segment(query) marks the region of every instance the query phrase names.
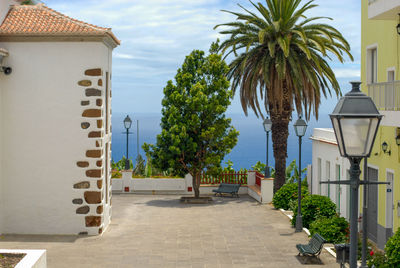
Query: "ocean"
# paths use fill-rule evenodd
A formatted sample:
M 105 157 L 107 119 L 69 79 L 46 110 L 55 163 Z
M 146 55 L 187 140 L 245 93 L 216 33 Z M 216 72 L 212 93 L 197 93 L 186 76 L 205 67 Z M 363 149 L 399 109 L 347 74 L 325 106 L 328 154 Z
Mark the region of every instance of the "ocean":
M 238 170 L 244 168 L 250 169 L 257 161 L 266 162 L 266 134 L 263 128 L 262 119 L 250 114 L 247 118 L 244 114 L 227 114 L 232 120 L 232 124 L 240 133 L 237 144 L 229 154 L 225 158 L 222 164 L 225 166 L 225 162 L 230 159 L 233 163 L 233 169 Z M 134 133 L 129 136 L 129 158 L 136 159 L 137 155 L 137 119 L 139 122 L 139 152 L 145 159 L 145 154 L 141 147 L 144 142 L 149 143 L 155 143 L 157 134 L 161 132 L 160 123 L 161 114 L 146 114 L 128 113 L 133 122 L 130 131 Z M 124 155 L 126 155 L 126 138 L 125 129 L 122 122 L 127 114 L 112 114 L 112 157 L 114 161 L 118 161 Z M 303 138 L 302 147 L 302 169 L 312 162 L 312 143 L 310 139 L 314 128 L 319 127 L 332 127 L 328 114 L 320 114 L 318 122 L 313 118 L 308 122 L 308 126 L 306 134 Z M 298 160 L 298 138 L 295 134 L 293 126 L 294 121 L 298 119 L 296 114 L 289 126 L 289 133 L 287 156 L 287 165 L 294 159 Z M 269 148 L 269 165 L 273 167 L 274 163 L 271 135 L 270 133 Z

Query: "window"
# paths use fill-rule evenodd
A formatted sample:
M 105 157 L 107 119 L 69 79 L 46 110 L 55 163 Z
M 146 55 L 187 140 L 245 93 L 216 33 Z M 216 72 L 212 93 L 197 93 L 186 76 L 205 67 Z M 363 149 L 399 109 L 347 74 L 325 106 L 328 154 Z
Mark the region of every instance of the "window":
M 374 48 L 368 49 L 367 52 L 367 81 L 369 84 L 376 83 L 377 81 L 377 49 L 375 46 Z
M 340 216 L 340 200 L 341 188 L 339 184 L 336 184 L 336 198 L 337 212 Z M 340 181 L 340 165 L 336 164 L 335 173 L 336 171 L 336 181 Z
M 321 194 L 321 183 L 320 185 L 322 175 L 321 158 L 318 158 L 317 161 L 318 161 L 317 163 L 318 167 L 317 165 L 317 170 L 318 174 L 317 172 L 318 186 L 319 184 L 318 188 L 319 186 L 318 194 Z
M 395 79 L 395 71 L 393 70 L 388 70 L 388 82 L 393 82 Z
M 330 181 L 330 161 L 326 161 L 326 176 L 325 180 Z M 326 188 L 327 188 L 326 192 L 328 197 L 330 198 L 330 187 L 331 189 L 329 182 L 327 185 L 326 183 Z

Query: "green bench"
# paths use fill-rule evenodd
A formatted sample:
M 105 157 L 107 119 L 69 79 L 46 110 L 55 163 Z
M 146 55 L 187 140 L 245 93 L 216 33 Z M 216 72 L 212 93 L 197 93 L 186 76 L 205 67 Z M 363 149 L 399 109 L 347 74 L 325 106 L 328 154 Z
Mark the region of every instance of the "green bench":
M 297 244 L 296 247 L 298 249 L 299 253 L 299 255 L 308 256 L 314 256 L 318 257 L 320 254 L 322 250 L 323 244 L 327 242 L 326 241 L 323 237 L 316 233 L 317 234 L 314 234 L 308 244 Z
M 221 183 L 218 188 L 219 189 L 215 189 L 211 190 L 215 193 L 215 197 L 218 194 L 220 194 L 221 197 L 223 193 L 228 194 L 232 194 L 232 197 L 237 196 L 235 197 L 239 197 L 238 192 L 241 185 L 242 184 L 233 184 Z

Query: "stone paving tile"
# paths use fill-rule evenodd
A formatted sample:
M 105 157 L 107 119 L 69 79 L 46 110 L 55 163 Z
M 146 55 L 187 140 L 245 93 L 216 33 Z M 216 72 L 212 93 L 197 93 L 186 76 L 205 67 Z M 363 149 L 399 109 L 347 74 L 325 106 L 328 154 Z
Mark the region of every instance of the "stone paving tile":
M 260 205 L 249 197 L 244 195 L 239 198 L 215 198 L 214 204 L 200 205 L 181 204 L 178 196 L 124 195 L 113 195 L 113 218 L 112 223 L 102 236 L 95 237 L 75 236 L 49 236 L 5 235 L 0 238 L 0 248 L 12 248 L 47 249 L 48 268 L 79 267 L 101 268 L 105 267 L 118 268 L 132 267 L 136 268 L 167 267 L 203 268 L 292 267 L 337 267 L 334 258 L 324 251 L 321 255 L 322 265 L 303 265 L 298 261 L 295 244 L 308 242 L 309 238 L 303 233 L 295 233 L 287 218 L 269 205 Z

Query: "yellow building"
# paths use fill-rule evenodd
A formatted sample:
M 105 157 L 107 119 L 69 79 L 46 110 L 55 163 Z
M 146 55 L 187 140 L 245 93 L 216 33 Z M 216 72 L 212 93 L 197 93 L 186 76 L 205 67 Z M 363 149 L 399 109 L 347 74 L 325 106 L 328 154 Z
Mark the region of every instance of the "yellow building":
M 400 0 L 362 0 L 361 33 L 361 70 L 362 90 L 372 97 L 380 112 L 384 115 L 377 135 L 372 153 L 368 163 L 369 179 L 373 181 L 389 181 L 390 185 L 369 186 L 368 194 L 368 231 L 370 239 L 376 242 L 379 247 L 383 249 L 387 240 L 400 226 L 400 76 L 399 72 L 400 56 L 400 27 L 399 22 Z

